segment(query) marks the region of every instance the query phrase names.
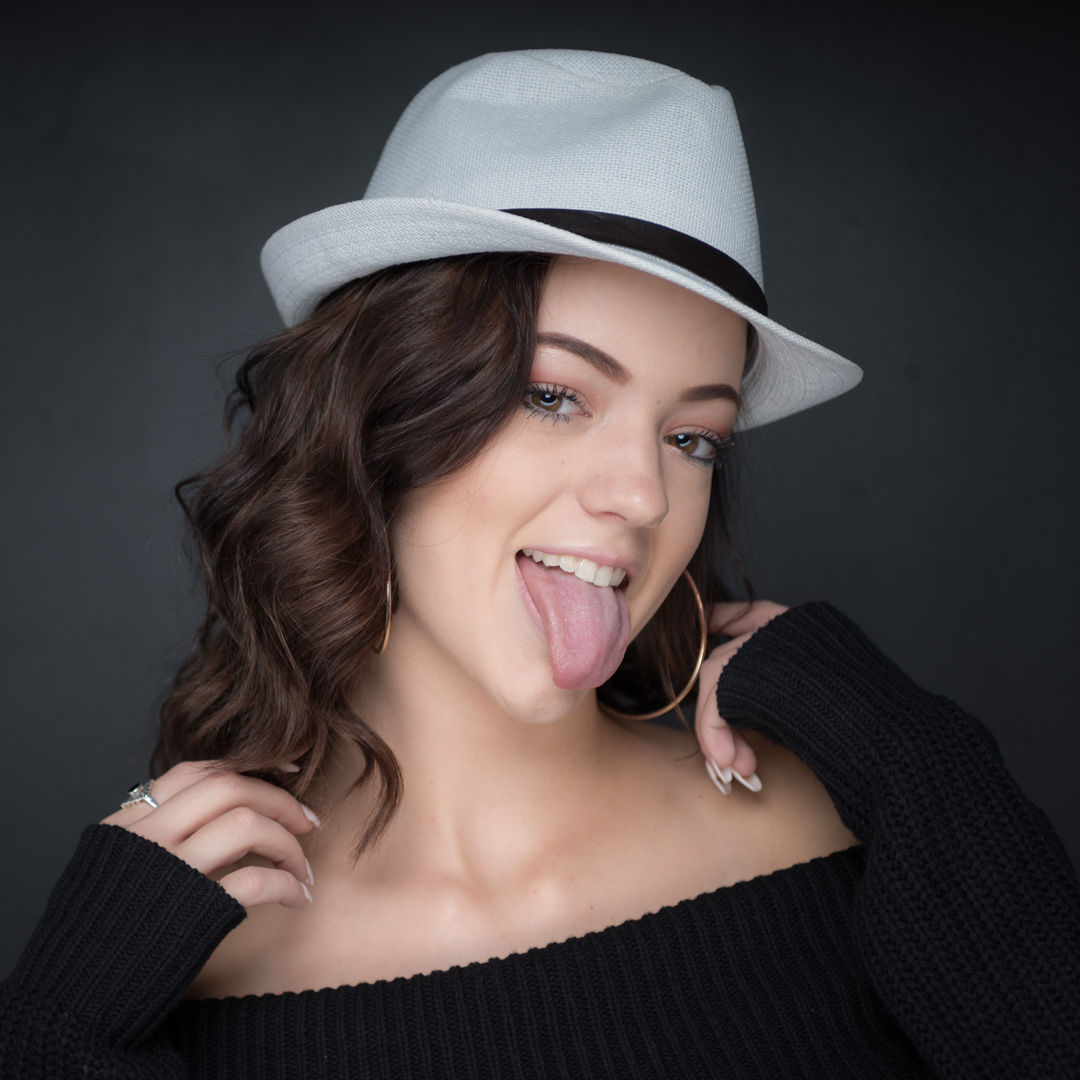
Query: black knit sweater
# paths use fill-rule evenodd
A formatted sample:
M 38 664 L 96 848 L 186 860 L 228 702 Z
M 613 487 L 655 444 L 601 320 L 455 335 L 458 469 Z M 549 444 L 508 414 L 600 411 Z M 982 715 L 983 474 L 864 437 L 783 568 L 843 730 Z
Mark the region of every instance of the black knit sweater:
M 860 846 L 727 887 L 611 928 L 513 956 L 411 978 L 295 994 L 180 1002 L 185 989 L 218 942 L 245 916 L 242 909 L 215 884 L 161 848 L 115 826 L 88 827 L 16 971 L 0 991 L 0 1074 L 5 1078 L 405 1078 L 634 1078 L 941 1077 L 1080 1078 L 1080 891 L 1066 853 L 1043 814 L 1026 799 L 1006 772 L 991 735 L 956 706 L 915 686 L 842 615 L 826 604 L 809 604 L 785 614 L 754 635 L 726 668 L 718 689 L 721 714 L 787 745 L 817 771 Z

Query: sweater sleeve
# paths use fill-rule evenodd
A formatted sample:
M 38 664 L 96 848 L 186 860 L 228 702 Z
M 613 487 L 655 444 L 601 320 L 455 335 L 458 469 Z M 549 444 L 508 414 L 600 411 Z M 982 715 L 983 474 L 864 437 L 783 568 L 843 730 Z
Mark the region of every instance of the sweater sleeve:
M 49 898 L 46 910 L 14 972 L 0 987 L 0 1075 L 28 1080 L 107 1077 L 117 1080 L 170 1080 L 184 1076 L 182 1063 L 161 1032 L 161 1024 L 220 941 L 245 917 L 244 909 L 217 884 L 158 845 L 115 825 L 90 825 L 84 832 L 74 855 Z
M 726 666 L 718 685 L 719 712 L 730 724 L 753 728 L 791 749 L 819 775 L 844 822 L 867 849 L 866 871 L 855 906 L 854 933 L 869 975 L 879 995 L 937 1075 L 944 1077 L 1080 1078 L 1080 890 L 1067 853 L 1045 815 L 1025 797 L 1007 771 L 991 733 L 949 700 L 921 690 L 875 647 L 853 622 L 826 603 L 813 603 L 789 610 L 755 633 Z

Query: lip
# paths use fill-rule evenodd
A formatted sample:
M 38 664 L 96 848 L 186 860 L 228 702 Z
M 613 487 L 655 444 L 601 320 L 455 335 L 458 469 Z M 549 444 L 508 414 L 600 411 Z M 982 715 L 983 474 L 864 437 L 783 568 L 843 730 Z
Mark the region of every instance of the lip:
M 602 566 L 609 566 L 615 569 L 622 568 L 627 575 L 617 588 L 625 590 L 640 571 L 640 563 L 634 559 L 615 555 L 597 548 L 548 546 L 541 543 L 535 544 L 530 543 L 517 550 L 515 557 L 521 554 L 525 548 L 542 551 L 548 554 L 573 557 L 580 559 L 588 559 Z

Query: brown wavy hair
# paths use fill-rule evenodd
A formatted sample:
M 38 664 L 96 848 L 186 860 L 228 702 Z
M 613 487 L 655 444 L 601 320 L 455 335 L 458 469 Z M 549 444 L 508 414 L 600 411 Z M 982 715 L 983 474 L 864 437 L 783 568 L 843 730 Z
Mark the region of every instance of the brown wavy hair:
M 403 795 L 403 777 L 391 749 L 350 705 L 349 691 L 359 669 L 383 640 L 386 583 L 393 570 L 389 526 L 405 494 L 469 465 L 519 406 L 530 376 L 541 290 L 553 256 L 513 253 L 463 256 L 392 267 L 346 285 L 329 296 L 309 319 L 255 346 L 241 366 L 225 408 L 226 451 L 217 463 L 176 485 L 190 531 L 190 548 L 208 604 L 192 650 L 162 705 L 160 731 L 150 764 L 154 776 L 182 760 L 218 759 L 221 768 L 271 778 L 302 798 L 308 795 L 328 754 L 341 739 L 360 747 L 365 764 L 352 789 L 377 784 L 377 797 L 356 846 L 357 856 L 379 839 Z M 699 639 L 696 615 L 686 586 L 678 586 L 634 643 L 606 695 L 621 707 L 649 707 L 685 680 Z M 689 567 L 707 604 L 723 595 L 718 574 L 725 554 L 745 582 L 723 518 L 725 472 L 718 470 L 704 539 Z M 277 765 L 297 761 L 300 772 L 282 776 Z

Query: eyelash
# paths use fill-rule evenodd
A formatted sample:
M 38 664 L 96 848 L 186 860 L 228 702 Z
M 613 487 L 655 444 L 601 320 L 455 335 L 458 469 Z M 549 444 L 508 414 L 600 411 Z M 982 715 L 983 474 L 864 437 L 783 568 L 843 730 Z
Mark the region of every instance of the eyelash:
M 553 384 L 534 383 L 527 386 L 524 393 L 523 404 L 527 411 L 541 419 L 549 419 L 554 423 L 561 421 L 569 422 L 573 416 L 569 414 L 549 412 L 538 407 L 529 400 L 533 395 L 544 394 L 567 401 L 579 407 L 585 404 L 578 393 L 568 386 Z M 687 431 L 679 431 L 676 435 L 692 435 L 702 439 L 713 447 L 714 454 L 713 458 L 698 458 L 683 452 L 683 457 L 703 468 L 717 469 L 721 467 L 723 458 L 734 449 L 734 436 L 730 434 L 723 438 L 706 429 L 694 429 Z
M 683 455 L 693 462 L 705 468 L 714 469 L 720 469 L 724 459 L 734 448 L 734 436 L 730 434 L 725 437 L 721 438 L 711 431 L 699 429 L 675 433 L 681 435 L 694 435 L 704 440 L 713 447 L 714 454 L 713 458 L 695 458 L 688 454 Z
M 571 416 L 567 414 L 552 413 L 535 405 L 528 399 L 535 395 L 546 394 L 558 398 L 564 399 L 579 407 L 584 406 L 584 402 L 577 392 L 566 386 L 536 383 L 528 385 L 525 390 L 523 403 L 527 410 L 543 419 L 550 419 L 554 422 L 564 421 L 569 422 Z

